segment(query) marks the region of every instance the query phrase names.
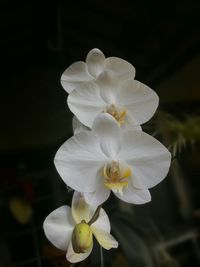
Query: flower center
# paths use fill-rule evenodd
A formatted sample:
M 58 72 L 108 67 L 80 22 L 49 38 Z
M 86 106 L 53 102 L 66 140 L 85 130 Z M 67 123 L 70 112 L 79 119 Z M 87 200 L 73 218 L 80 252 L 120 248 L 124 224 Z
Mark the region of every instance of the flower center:
M 124 168 L 121 166 L 120 166 L 118 162 L 114 161 L 113 161 L 109 164 L 105 164 L 103 169 L 104 183 L 105 186 L 113 191 L 113 192 L 118 193 L 121 195 L 123 195 L 123 188 L 128 186 L 128 177 L 131 176 L 131 171 L 130 167 Z
M 127 113 L 127 110 L 126 109 L 122 109 L 118 108 L 113 104 L 109 106 L 108 106 L 105 112 L 109 113 L 111 115 L 117 120 L 120 125 L 123 124 Z

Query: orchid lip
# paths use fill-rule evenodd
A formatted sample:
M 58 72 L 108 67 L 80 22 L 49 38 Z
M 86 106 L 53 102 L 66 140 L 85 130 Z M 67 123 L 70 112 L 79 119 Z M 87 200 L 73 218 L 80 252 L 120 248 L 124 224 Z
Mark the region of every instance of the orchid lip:
M 92 231 L 89 225 L 83 220 L 82 221 L 82 222 L 78 224 L 75 225 L 72 235 L 72 246 L 75 253 L 85 253 L 91 248 L 92 244 L 93 236 Z
M 120 193 L 118 194 L 123 195 L 123 189 L 127 187 L 128 185 L 128 179 L 131 175 L 131 169 L 129 166 L 125 167 L 121 165 L 116 161 L 112 161 L 111 163 L 107 164 L 105 164 L 103 168 L 104 186 L 110 189 L 115 193 Z

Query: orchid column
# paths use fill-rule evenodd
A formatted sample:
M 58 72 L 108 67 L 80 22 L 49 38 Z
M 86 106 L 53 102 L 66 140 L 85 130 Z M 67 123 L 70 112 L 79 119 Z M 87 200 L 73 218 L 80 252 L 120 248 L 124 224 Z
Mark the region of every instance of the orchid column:
M 44 228 L 47 238 L 57 247 L 67 251 L 67 259 L 72 262 L 81 261 L 89 255 L 92 249 L 93 234 L 101 246 L 107 249 L 117 247 L 117 243 L 110 233 L 108 216 L 103 224 L 100 215 L 105 212 L 99 206 L 109 198 L 111 192 L 117 197 L 123 201 L 134 204 L 142 204 L 151 201 L 149 189 L 163 180 L 168 173 L 171 157 L 170 153 L 159 141 L 142 131 L 141 125 L 152 117 L 158 107 L 158 97 L 152 89 L 138 81 L 134 80 L 135 70 L 131 64 L 119 58 L 114 57 L 106 58 L 100 50 L 94 49 L 87 54 L 86 62 L 79 61 L 73 64 L 64 72 L 61 78 L 61 82 L 65 90 L 69 93 L 68 100 L 69 109 L 77 116 L 73 118 L 74 135 L 61 146 L 55 156 L 55 165 L 58 172 L 65 183 L 78 192 L 74 192 L 74 199 L 79 195 L 80 202 L 78 205 L 80 214 L 85 213 L 78 221 L 74 218 L 74 223 L 70 218 L 68 208 L 62 207 L 52 212 L 44 222 Z M 85 205 L 94 212 L 86 212 Z M 72 201 L 72 214 L 74 209 Z M 98 224 L 99 228 L 93 225 Z M 68 227 L 72 230 L 67 231 Z

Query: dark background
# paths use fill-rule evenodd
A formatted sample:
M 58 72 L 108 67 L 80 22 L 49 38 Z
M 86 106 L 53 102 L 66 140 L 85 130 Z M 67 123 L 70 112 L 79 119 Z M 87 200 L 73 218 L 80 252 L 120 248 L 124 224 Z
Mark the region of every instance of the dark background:
M 65 202 L 70 203 L 71 196 L 54 169 L 53 160 L 55 153 L 64 140 L 72 136 L 71 121 L 72 116 L 68 108 L 66 102 L 67 95 L 60 85 L 60 77 L 63 71 L 72 63 L 79 60 L 84 60 L 89 50 L 96 47 L 102 50 L 106 56 L 115 56 L 123 58 L 133 64 L 136 69 L 136 78 L 154 89 L 160 97 L 160 109 L 165 109 L 179 117 L 186 113 L 193 114 L 199 114 L 200 83 L 199 24 L 199 0 L 182 1 L 134 0 L 115 1 L 111 0 L 75 1 L 30 1 L 1 1 L 1 45 L 0 116 L 0 174 L 1 178 L 0 201 L 0 214 L 1 218 L 0 245 L 1 251 L 0 266 L 58 266 L 56 262 L 48 259 L 54 252 L 47 250 L 48 245 L 41 228 L 45 216 L 52 210 Z M 182 173 L 185 178 L 183 183 L 177 185 L 169 178 L 156 188 L 152 190 L 153 196 L 153 201 L 143 207 L 136 207 L 136 212 L 140 219 L 145 217 L 155 221 L 164 240 L 176 240 L 177 235 L 185 238 L 185 234 L 192 234 L 186 241 L 198 242 L 199 209 L 198 189 L 200 185 L 198 180 L 199 172 L 198 165 L 199 153 L 195 150 L 186 150 L 179 158 Z M 22 225 L 16 218 L 9 209 L 10 201 L 16 197 L 25 200 L 31 207 L 33 215 L 27 223 Z M 191 260 L 183 260 L 181 254 L 189 253 L 189 259 L 193 259 L 192 266 L 199 266 L 199 250 L 184 243 L 171 253 L 183 266 L 191 266 Z M 179 210 L 185 199 L 188 204 L 190 215 L 184 215 Z M 183 187 L 184 198 L 180 198 L 177 188 Z M 131 258 L 122 256 L 122 266 L 126 266 L 126 258 Z M 198 214 L 195 218 L 193 213 Z

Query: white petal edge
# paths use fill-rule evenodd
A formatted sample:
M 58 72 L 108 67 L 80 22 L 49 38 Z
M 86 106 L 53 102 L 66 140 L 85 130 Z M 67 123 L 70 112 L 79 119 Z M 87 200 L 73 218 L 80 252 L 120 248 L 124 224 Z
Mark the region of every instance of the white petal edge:
M 70 65 L 63 73 L 61 77 L 61 83 L 64 89 L 69 93 L 76 87 L 81 83 L 84 82 L 92 81 L 94 79 L 88 72 L 86 63 L 82 61 L 78 61 Z
M 57 170 L 64 182 L 69 186 L 77 191 L 82 192 L 92 192 L 96 190 L 96 182 L 97 176 L 100 170 L 107 160 L 107 158 L 100 148 L 98 140 L 96 136 L 89 131 L 84 131 L 77 134 L 69 139 L 60 147 L 55 156 L 54 162 Z
M 129 203 L 138 205 L 143 204 L 144 204 L 151 201 L 151 196 L 149 190 L 145 190 L 137 189 L 132 186 L 130 182 L 129 183 L 128 187 L 124 190 L 124 194 L 122 195 L 118 193 L 114 193 L 116 197 L 117 197 L 123 201 Z
M 110 190 L 106 188 L 105 187 L 103 184 L 103 176 L 102 179 L 102 185 L 100 185 L 98 186 L 96 191 L 87 193 L 83 193 L 85 198 L 85 199 L 89 205 L 97 206 L 103 203 L 109 198 L 110 194 Z
M 88 70 L 88 71 L 92 76 L 96 78 L 99 74 L 103 71 L 104 67 L 105 56 L 104 55 L 99 49 L 95 48 L 94 48 L 87 54 L 86 61 L 87 66 Z
M 132 177 L 129 178 L 132 179 L 132 184 L 138 189 L 147 189 L 153 187 L 163 180 L 166 176 L 169 170 L 170 165 L 171 161 L 171 155 L 165 146 L 164 146 L 157 140 L 151 136 L 141 131 L 128 130 L 130 131 L 123 131 L 122 144 L 122 148 L 119 154 L 119 160 L 126 161 L 126 163 L 132 167 Z
M 91 225 L 98 229 L 101 229 L 109 233 L 110 233 L 111 227 L 110 225 L 110 221 L 107 214 L 103 208 L 101 208 L 98 219 Z
M 94 227 L 96 226 L 91 225 L 91 228 L 94 235 L 98 242 L 104 249 L 108 250 L 112 248 L 116 248 L 118 247 L 118 243 L 112 235 L 105 231 L 99 228 Z
M 120 86 L 120 90 L 118 90 L 117 103 L 120 105 L 124 106 L 133 118 L 140 124 L 142 124 L 148 121 L 154 114 L 158 106 L 159 100 L 158 96 L 151 88 L 144 84 L 138 81 L 134 80 L 130 80 L 123 82 Z
M 135 70 L 134 66 L 125 60 L 122 59 L 117 57 L 107 57 L 105 61 L 105 69 L 107 69 L 112 70 L 115 75 L 117 76 L 120 81 L 123 80 L 134 79 L 135 77 Z
M 46 236 L 49 241 L 56 247 L 59 249 L 66 251 L 70 242 L 72 233 L 74 226 L 74 222 L 71 213 L 71 209 L 67 206 L 61 206 L 61 207 L 55 210 L 48 215 L 45 220 L 43 224 L 43 228 Z
M 104 111 L 106 104 L 104 100 L 102 98 L 100 94 L 100 89 L 97 84 L 93 83 L 86 83 L 79 87 L 78 87 L 71 92 L 68 97 L 67 101 L 70 109 L 78 119 L 82 123 L 87 126 L 91 128 L 91 127 L 96 116 Z
M 102 151 L 104 152 L 106 156 L 113 160 L 115 159 L 121 148 L 121 130 L 119 125 L 117 121 L 110 115 L 106 113 L 102 113 L 96 117 L 92 126 L 92 130 L 98 137 Z
M 93 243 L 89 251 L 85 253 L 75 253 L 72 247 L 72 243 L 70 242 L 67 252 L 66 257 L 68 261 L 72 263 L 76 263 L 84 260 L 89 256 L 93 248 Z

